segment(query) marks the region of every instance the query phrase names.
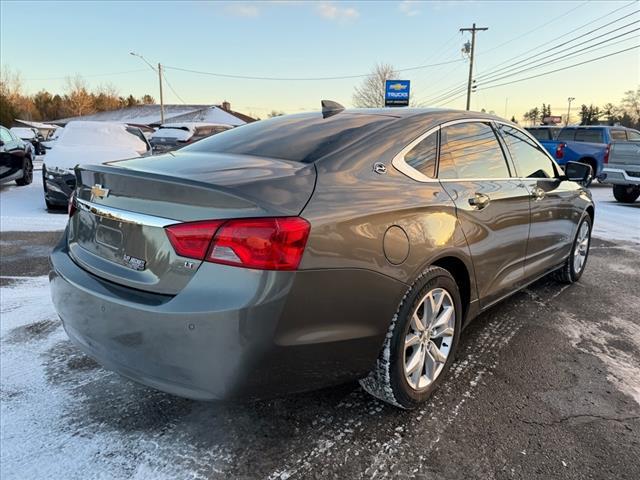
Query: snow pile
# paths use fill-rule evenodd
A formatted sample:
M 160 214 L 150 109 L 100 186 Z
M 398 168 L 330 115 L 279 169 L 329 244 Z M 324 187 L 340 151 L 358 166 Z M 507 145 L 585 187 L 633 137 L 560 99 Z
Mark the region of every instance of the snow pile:
M 33 183 L 27 186 L 19 187 L 13 182 L 0 186 L 0 231 L 61 231 L 66 227 L 67 221 L 66 211 L 59 213 L 48 213 L 45 206 L 41 171 L 34 171 Z

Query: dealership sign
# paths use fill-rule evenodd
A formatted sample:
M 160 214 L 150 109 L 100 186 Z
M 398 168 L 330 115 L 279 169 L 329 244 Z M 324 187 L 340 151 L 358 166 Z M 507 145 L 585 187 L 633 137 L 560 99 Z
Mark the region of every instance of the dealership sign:
M 545 116 L 543 119 L 543 123 L 548 125 L 549 124 L 560 124 L 562 120 L 561 121 L 561 116 Z
M 385 107 L 404 106 L 409 106 L 410 80 L 386 80 L 385 85 Z

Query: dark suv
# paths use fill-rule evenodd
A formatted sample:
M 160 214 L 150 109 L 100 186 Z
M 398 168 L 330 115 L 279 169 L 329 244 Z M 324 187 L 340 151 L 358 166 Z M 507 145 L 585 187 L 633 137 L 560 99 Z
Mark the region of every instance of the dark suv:
M 31 155 L 24 141 L 16 136 L 6 128 L 0 126 L 0 183 L 6 183 L 15 180 L 18 186 L 24 186 L 32 183 L 33 175 L 33 164 Z

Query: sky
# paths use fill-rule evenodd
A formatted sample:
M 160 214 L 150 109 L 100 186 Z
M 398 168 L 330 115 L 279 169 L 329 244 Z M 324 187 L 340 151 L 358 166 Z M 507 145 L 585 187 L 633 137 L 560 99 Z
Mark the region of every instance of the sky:
M 550 103 L 554 115 L 566 114 L 568 97 L 575 97 L 574 105 L 619 103 L 624 93 L 640 86 L 640 49 L 631 50 L 611 57 L 534 79 L 503 86 L 498 84 L 563 67 L 640 44 L 640 31 L 619 38 L 583 54 L 501 80 L 499 73 L 486 79 L 483 87 L 481 75 L 522 61 L 503 74 L 516 73 L 534 63 L 563 58 L 562 50 L 593 39 L 586 47 L 639 27 L 640 23 L 621 28 L 640 19 L 640 1 L 435 1 L 369 2 L 365 1 L 269 2 L 179 1 L 39 2 L 0 0 L 0 63 L 3 69 L 21 73 L 27 94 L 43 89 L 58 93 L 65 91 L 65 77 L 81 74 L 93 89 L 109 83 L 123 96 L 149 94 L 159 100 L 157 75 L 139 58 L 128 54 L 132 51 L 144 56 L 151 64 L 163 63 L 166 78 L 165 103 L 217 104 L 227 99 L 234 110 L 263 117 L 272 110 L 290 113 L 319 109 L 321 99 L 331 99 L 351 107 L 354 88 L 362 78 L 331 80 L 258 80 L 229 78 L 182 71 L 175 68 L 211 73 L 272 78 L 314 78 L 368 74 L 376 63 L 385 62 L 399 69 L 445 63 L 441 65 L 401 71 L 398 78 L 411 80 L 411 99 L 424 105 L 465 108 L 465 97 L 437 98 L 468 81 L 468 60 L 460 50 L 471 34 L 458 32 L 461 27 L 482 26 L 489 30 L 477 33 L 475 71 L 479 88 L 472 96 L 471 109 L 492 111 L 501 116 L 521 118 L 525 110 Z M 590 30 L 625 16 L 619 21 L 588 36 L 578 38 Z M 566 42 L 571 43 L 546 53 L 540 53 Z

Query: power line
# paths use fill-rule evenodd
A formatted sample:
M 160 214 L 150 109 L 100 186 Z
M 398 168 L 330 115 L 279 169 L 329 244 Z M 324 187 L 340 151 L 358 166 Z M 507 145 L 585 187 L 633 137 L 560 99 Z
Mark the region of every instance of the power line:
M 580 8 L 589 3 L 590 0 L 588 0 L 576 6 L 563 13 L 540 25 L 522 34 L 515 37 L 487 50 L 483 50 L 482 55 L 498 49 L 530 34 L 536 32 L 550 24 L 564 17 L 570 13 Z
M 640 12 L 640 9 L 626 16 L 618 18 L 618 19 L 596 28 L 580 36 L 571 39 L 563 43 L 556 45 L 531 56 L 523 59 L 510 65 L 486 74 L 479 75 L 477 78 L 478 80 L 489 75 L 495 74 L 503 70 L 508 70 L 515 66 L 525 62 L 541 55 L 547 53 L 574 42 L 603 28 L 618 22 L 630 16 Z M 639 22 L 635 21 L 600 35 L 606 36 L 618 30 L 632 25 Z M 595 40 L 596 38 L 585 40 L 585 43 Z M 570 49 L 581 45 L 574 45 L 568 49 Z M 560 52 L 557 52 L 552 55 L 554 55 Z M 566 49 L 562 51 L 569 50 Z
M 635 45 L 635 46 L 624 49 L 614 52 L 598 57 L 571 65 L 550 71 L 515 80 L 508 82 L 500 83 L 502 84 L 492 85 L 490 81 L 488 86 L 482 88 L 489 89 L 520 82 L 531 79 L 536 78 L 572 68 L 582 65 L 594 62 L 602 59 L 611 57 L 631 50 L 640 48 L 640 45 Z
M 617 12 L 637 3 L 637 0 L 635 0 L 627 4 L 612 11 L 600 16 L 565 33 L 545 42 L 548 44 L 565 37 L 592 24 L 612 15 Z M 494 69 L 499 67 L 533 51 L 538 50 L 542 46 L 537 46 L 530 49 L 493 66 L 489 69 Z M 603 28 L 632 15 L 638 12 L 634 12 L 630 14 L 619 18 L 614 21 L 596 28 L 596 29 L 581 35 L 584 36 L 588 35 L 601 28 Z M 563 44 L 558 46 L 565 45 Z M 537 54 L 533 56 L 539 55 Z
M 162 65 L 164 68 L 178 71 L 218 77 L 251 80 L 276 81 L 315 81 L 338 80 L 369 77 L 372 73 L 326 77 L 269 77 L 227 74 L 189 69 L 178 67 Z M 408 67 L 394 70 L 397 72 L 411 71 L 462 62 L 465 60 L 457 59 L 438 63 Z
M 182 98 L 176 91 L 168 79 L 166 75 L 166 72 L 164 72 L 164 74 L 163 78 L 165 82 L 170 89 L 173 93 L 182 103 L 186 105 L 186 103 Z
M 477 77 L 478 81 L 498 80 L 512 76 L 517 75 L 522 72 L 541 67 L 548 64 L 566 60 L 575 56 L 579 56 L 600 49 L 605 48 L 610 46 L 612 41 L 640 30 L 639 28 L 628 31 L 616 36 L 572 52 L 559 58 L 551 59 L 537 65 L 533 66 L 524 65 L 519 67 L 513 68 L 502 73 L 506 74 L 501 76 L 499 72 L 483 77 Z M 577 45 L 569 48 L 569 50 L 581 45 Z M 532 62 L 535 63 L 542 61 L 542 59 Z M 506 72 L 516 70 L 515 72 L 509 73 Z M 630 39 L 625 39 L 622 41 L 627 41 Z M 620 43 L 622 42 L 615 42 L 612 44 Z M 596 40 L 595 38 L 588 41 Z M 556 53 L 558 54 L 565 50 Z M 599 46 L 601 48 L 594 48 Z M 497 76 L 499 78 L 492 78 Z
M 505 73 L 514 69 L 514 67 L 527 61 L 580 39 L 610 25 L 614 24 L 639 12 L 640 10 L 618 18 L 581 35 L 565 42 L 528 57 L 510 65 L 483 74 L 476 77 L 477 80 L 486 80 L 501 73 Z M 608 13 L 586 23 L 550 41 L 559 39 L 596 22 L 636 3 L 637 2 L 631 2 Z M 450 88 L 443 93 L 432 98 L 427 103 L 441 101 L 443 96 L 446 98 L 450 95 L 455 95 L 464 84 L 459 84 Z M 581 44 L 575 45 L 562 51 L 570 50 L 579 46 L 597 39 L 596 37 L 585 41 Z M 519 57 L 515 56 L 510 59 L 494 66 L 495 68 Z M 572 56 L 580 51 L 600 45 L 596 44 L 584 49 L 573 52 L 567 56 Z M 524 54 L 534 51 L 540 48 L 539 46 L 524 52 Z M 624 28 L 638 22 L 632 22 L 620 28 Z M 616 29 L 603 34 L 605 36 L 616 31 Z M 512 74 L 514 75 L 521 73 L 525 70 L 518 72 Z M 534 63 L 540 61 L 540 59 L 533 62 Z M 557 52 L 552 55 L 555 55 L 561 52 Z M 537 66 L 545 65 L 543 63 Z M 507 76 L 501 77 L 506 78 Z

